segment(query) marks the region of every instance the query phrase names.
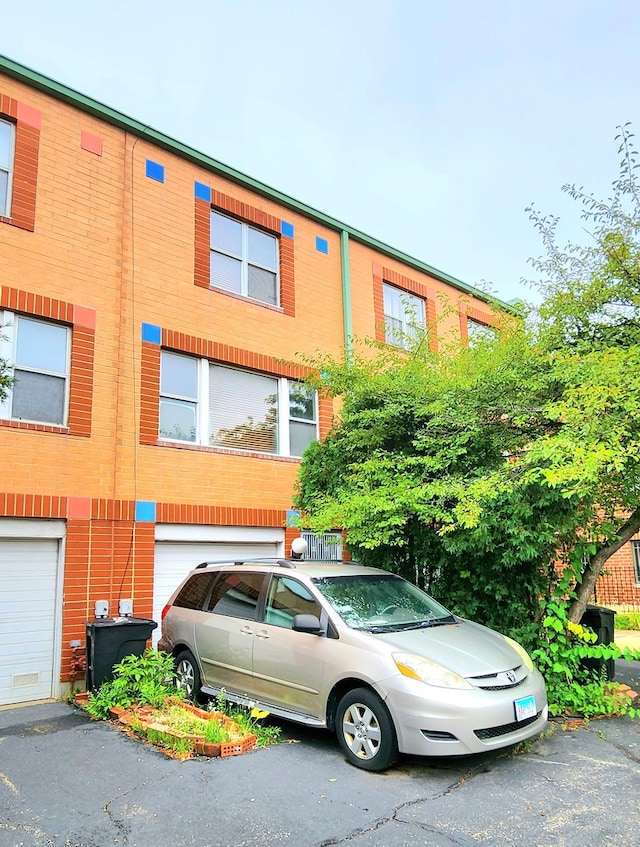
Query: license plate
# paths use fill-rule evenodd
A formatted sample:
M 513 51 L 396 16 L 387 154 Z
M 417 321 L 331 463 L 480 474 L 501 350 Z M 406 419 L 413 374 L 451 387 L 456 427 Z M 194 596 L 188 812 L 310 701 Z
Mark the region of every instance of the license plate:
M 522 721 L 528 718 L 533 717 L 537 714 L 535 698 L 533 694 L 528 696 L 514 701 L 515 713 L 517 721 Z

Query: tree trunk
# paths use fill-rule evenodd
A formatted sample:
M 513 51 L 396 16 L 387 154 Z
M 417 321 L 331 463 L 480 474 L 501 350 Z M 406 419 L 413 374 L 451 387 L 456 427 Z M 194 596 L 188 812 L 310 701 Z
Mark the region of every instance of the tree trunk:
M 570 621 L 577 623 L 581 620 L 599 577 L 607 560 L 635 535 L 640 529 L 640 508 L 638 508 L 620 528 L 616 536 L 616 540 L 596 552 L 591 558 L 583 573 L 582 583 L 577 588 L 577 599 L 573 601 L 569 611 L 568 617 Z

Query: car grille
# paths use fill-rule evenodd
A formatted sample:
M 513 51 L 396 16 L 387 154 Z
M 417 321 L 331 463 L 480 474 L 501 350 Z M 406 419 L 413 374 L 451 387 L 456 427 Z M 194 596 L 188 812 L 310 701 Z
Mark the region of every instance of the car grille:
M 478 688 L 484 691 L 499 691 L 514 688 L 520 685 L 527 679 L 528 675 L 522 665 L 505 672 L 500 672 L 477 676 L 468 678 L 468 680 Z M 508 674 L 514 677 L 513 682 L 508 678 Z M 491 685 L 492 680 L 495 684 Z
M 487 691 L 499 691 L 514 688 L 520 685 L 524 682 L 526 678 L 520 680 L 510 684 L 493 686 L 479 686 L 482 690 Z
M 480 740 L 484 740 L 497 737 L 514 732 L 531 724 L 538 720 L 543 712 L 539 712 L 534 716 L 532 716 L 522 721 L 514 721 L 508 724 L 484 729 L 475 730 L 474 733 Z

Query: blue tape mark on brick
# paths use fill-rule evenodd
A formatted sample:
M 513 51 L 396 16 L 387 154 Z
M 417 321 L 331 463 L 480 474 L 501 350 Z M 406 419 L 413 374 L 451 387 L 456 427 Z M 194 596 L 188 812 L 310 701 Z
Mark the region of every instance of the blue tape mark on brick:
M 294 238 L 294 225 L 290 223 L 283 220 L 281 223 L 281 234 L 287 237 Z
M 316 249 L 320 252 L 325 253 L 323 254 L 328 254 L 329 250 L 328 241 L 325 239 L 316 236 Z
M 211 202 L 211 188 L 207 185 L 196 181 L 194 184 L 194 193 L 196 198 L 204 200 L 207 202 Z
M 135 506 L 135 520 L 138 522 L 155 522 L 156 518 L 156 503 L 152 501 L 136 501 Z
M 142 341 L 143 341 L 159 345 L 161 344 L 161 327 L 143 322 L 142 327 Z
M 164 173 L 165 171 L 164 166 L 151 160 L 147 159 L 146 162 L 146 176 L 159 182 L 164 183 Z

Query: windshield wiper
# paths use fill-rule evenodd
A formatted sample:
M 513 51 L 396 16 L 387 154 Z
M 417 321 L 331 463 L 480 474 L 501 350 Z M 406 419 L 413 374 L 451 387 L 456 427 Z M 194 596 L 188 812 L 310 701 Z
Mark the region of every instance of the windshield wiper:
M 414 629 L 427 628 L 455 624 L 456 622 L 455 618 L 451 615 L 444 618 L 432 619 L 428 619 L 411 623 L 407 623 L 403 625 L 403 628 L 407 630 Z

